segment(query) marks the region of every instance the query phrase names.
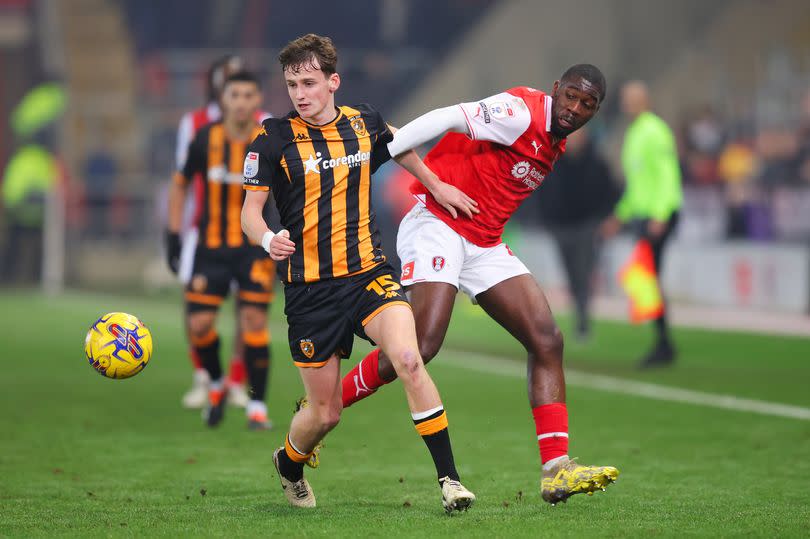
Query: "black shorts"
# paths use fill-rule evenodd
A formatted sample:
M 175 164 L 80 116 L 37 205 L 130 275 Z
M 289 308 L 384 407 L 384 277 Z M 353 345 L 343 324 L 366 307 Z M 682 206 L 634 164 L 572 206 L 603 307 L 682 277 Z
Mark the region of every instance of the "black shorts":
M 409 306 L 403 290 L 390 265 L 384 263 L 367 272 L 349 277 L 328 280 L 312 283 L 286 283 L 285 288 L 286 305 L 285 310 L 289 327 L 288 334 L 291 353 L 295 364 L 300 367 L 319 367 L 324 365 L 333 354 L 346 359 L 351 353 L 355 334 L 371 342 L 363 327 L 380 312 L 390 306 L 400 304 Z
M 186 286 L 185 296 L 188 312 L 217 309 L 228 294 L 234 281 L 238 286 L 238 298 L 242 304 L 249 304 L 265 308 L 272 302 L 276 268 L 275 263 L 260 246 L 248 246 L 240 248 L 220 249 L 197 248 L 193 263 L 192 276 Z

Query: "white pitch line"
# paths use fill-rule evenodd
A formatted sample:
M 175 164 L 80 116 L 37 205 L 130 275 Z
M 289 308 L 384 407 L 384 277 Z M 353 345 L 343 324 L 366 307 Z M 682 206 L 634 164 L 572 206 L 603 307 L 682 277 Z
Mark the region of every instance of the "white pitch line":
M 671 402 L 676 402 L 751 413 L 810 421 L 810 408 L 744 398 L 733 396 L 678 388 L 602 375 L 591 374 L 576 370 L 566 369 L 566 381 L 568 385 Z M 482 373 L 524 378 L 526 374 L 525 364 L 509 359 L 466 352 L 453 351 L 458 355 L 463 356 L 463 360 L 452 357 L 441 357 L 436 363 L 440 365 L 444 363 Z

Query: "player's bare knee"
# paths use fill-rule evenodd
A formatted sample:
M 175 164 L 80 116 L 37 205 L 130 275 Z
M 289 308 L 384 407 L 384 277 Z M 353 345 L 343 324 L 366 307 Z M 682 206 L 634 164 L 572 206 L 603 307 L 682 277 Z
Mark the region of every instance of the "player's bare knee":
M 392 363 L 388 357 L 382 352 L 379 357 L 378 369 L 378 373 L 381 378 L 387 382 L 390 382 L 397 378 L 397 374 L 395 369 Z
M 536 360 L 545 361 L 561 361 L 562 359 L 564 344 L 564 339 L 562 331 L 555 324 L 541 329 L 535 339 L 535 346 L 534 355 Z
M 258 308 L 252 306 L 243 307 L 240 311 L 240 320 L 244 331 L 253 332 L 259 332 L 266 328 L 267 318 L 265 312 Z
M 318 419 L 320 431 L 325 434 L 335 428 L 340 421 L 341 414 L 339 409 L 334 408 L 336 407 L 327 406 L 319 410 Z
M 192 339 L 200 339 L 204 337 L 214 329 L 214 317 L 206 313 L 196 314 L 190 316 L 187 321 L 189 334 Z
M 243 331 L 250 332 L 254 333 L 263 331 L 267 326 L 267 322 L 266 317 L 262 316 L 251 316 L 242 320 L 242 325 Z
M 399 376 L 405 386 L 415 387 L 423 383 L 426 373 L 423 362 L 419 354 L 414 350 L 404 350 L 398 354 L 399 364 Z
M 423 362 L 425 364 L 431 361 L 437 354 L 441 345 L 441 342 L 438 342 L 434 339 L 427 338 L 422 340 L 419 345 L 419 352 Z

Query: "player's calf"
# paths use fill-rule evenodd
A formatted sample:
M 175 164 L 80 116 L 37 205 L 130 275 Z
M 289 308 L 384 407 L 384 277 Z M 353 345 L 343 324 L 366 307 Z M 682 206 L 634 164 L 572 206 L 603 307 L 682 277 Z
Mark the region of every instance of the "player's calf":
M 379 363 L 383 356 L 379 349 L 375 349 L 364 358 L 342 378 L 342 407 L 346 408 L 359 401 L 371 395 L 380 387 L 388 383 L 390 380 L 384 380 L 380 375 Z

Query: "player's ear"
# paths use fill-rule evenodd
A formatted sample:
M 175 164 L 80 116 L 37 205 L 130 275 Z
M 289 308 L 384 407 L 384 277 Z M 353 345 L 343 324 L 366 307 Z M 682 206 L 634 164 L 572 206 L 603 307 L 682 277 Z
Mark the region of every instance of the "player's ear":
M 560 81 L 558 80 L 554 82 L 552 90 L 552 97 L 556 97 L 560 85 Z
M 338 73 L 334 73 L 329 77 L 328 86 L 330 93 L 335 93 L 339 87 L 341 82 L 340 77 Z

